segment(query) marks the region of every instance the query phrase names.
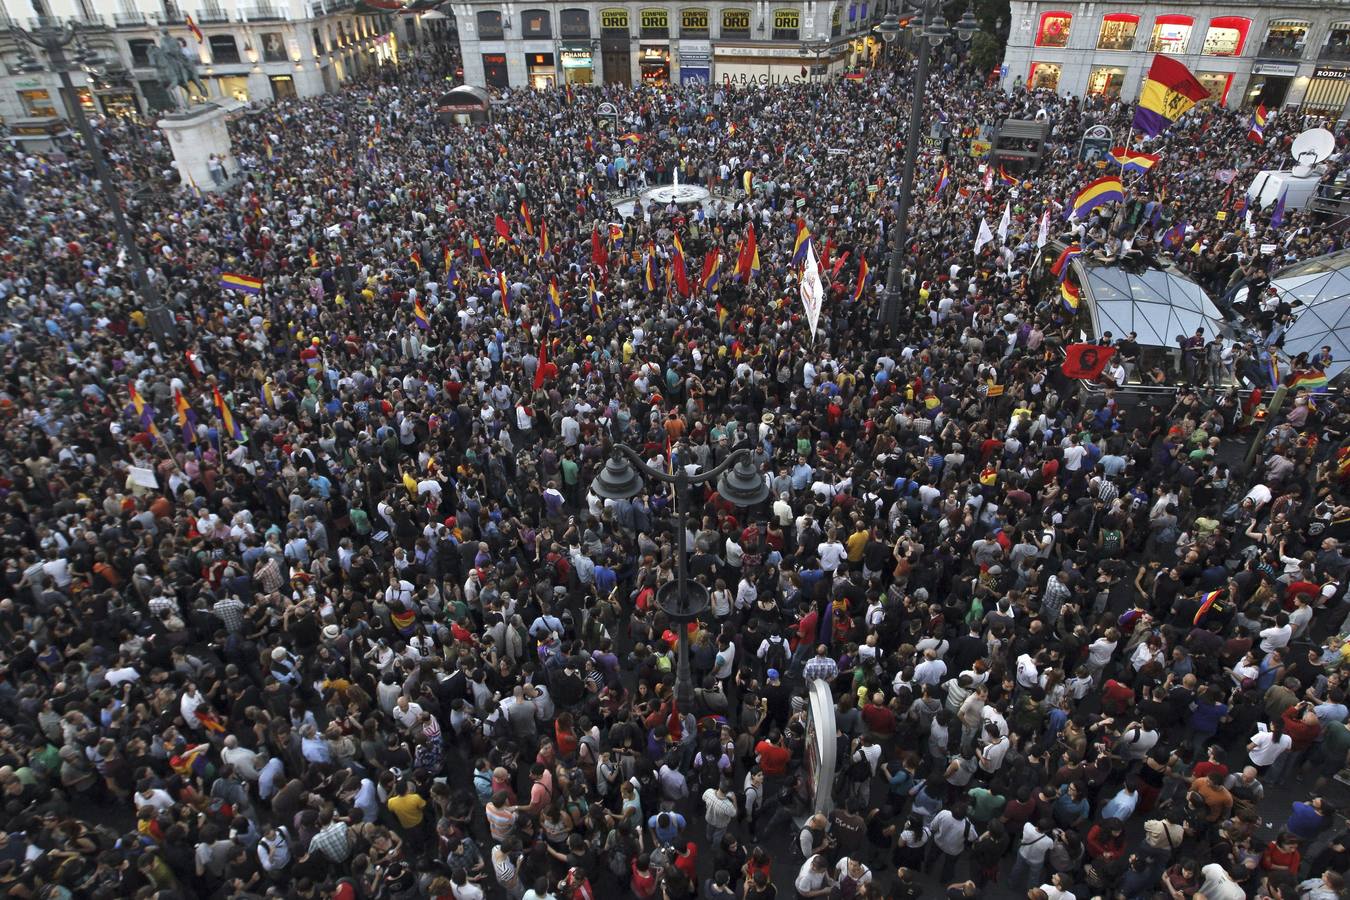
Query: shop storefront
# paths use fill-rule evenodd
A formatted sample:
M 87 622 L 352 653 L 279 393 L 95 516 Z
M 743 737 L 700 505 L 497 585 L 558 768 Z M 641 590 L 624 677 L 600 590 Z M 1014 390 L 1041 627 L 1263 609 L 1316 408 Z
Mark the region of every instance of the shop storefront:
M 1303 100 L 1302 107 L 1303 111 L 1337 115 L 1341 113 L 1350 97 L 1350 70 L 1331 66 L 1317 66 L 1314 71 Z
M 509 87 L 509 80 L 506 57 L 504 53 L 490 53 L 481 55 L 485 82 L 488 87 L 505 88 Z
M 1032 62 L 1028 78 L 1028 86 L 1032 89 L 1044 89 L 1056 92 L 1062 69 L 1059 63 Z
M 594 80 L 593 73 L 593 55 L 589 44 L 571 46 L 564 44 L 560 52 L 564 81 L 568 84 L 592 84 Z
M 631 81 L 631 45 L 629 27 L 629 11 L 625 8 L 616 7 L 600 10 L 601 45 L 603 74 L 605 83 L 628 85 Z
M 217 85 L 217 96 L 222 99 L 231 99 L 246 103 L 251 99 L 248 87 L 248 78 L 244 76 L 222 76 L 216 79 Z
M 668 45 L 652 45 L 642 44 L 640 48 L 639 64 L 641 78 L 644 83 L 655 84 L 664 84 L 670 82 L 670 51 Z
M 273 98 L 278 100 L 291 99 L 295 98 L 297 94 L 293 78 L 289 75 L 274 75 L 269 77 Z
M 1208 99 L 1200 102 L 1212 102 L 1222 106 L 1226 104 L 1228 92 L 1233 80 L 1233 72 L 1195 72 L 1196 79 L 1209 93 Z
M 1085 93 L 1089 96 L 1096 96 L 1114 100 L 1119 97 L 1125 77 L 1125 69 L 1113 66 L 1101 66 L 1091 69 Z
M 718 45 L 714 52 L 714 64 L 717 82 L 724 85 L 739 87 L 764 87 L 781 84 L 800 83 L 807 81 L 810 67 L 814 62 L 813 58 L 794 55 L 783 55 L 783 48 L 742 47 Z
M 553 53 L 536 53 L 524 53 L 527 77 L 527 81 L 530 87 L 542 90 L 555 86 L 557 75 Z
M 1244 105 L 1249 106 L 1263 105 L 1269 110 L 1278 109 L 1284 105 L 1291 85 L 1298 71 L 1298 63 L 1258 63 L 1252 66 L 1252 73 L 1244 100 Z
M 119 89 L 96 92 L 106 116 L 132 117 L 140 115 L 141 111 L 140 105 L 135 93 L 130 90 Z
M 705 40 L 680 40 L 679 45 L 679 77 L 682 84 L 698 82 L 709 82 L 711 74 L 711 43 Z
M 20 89 L 17 93 L 21 107 L 26 117 L 39 118 L 56 116 L 57 112 L 51 92 L 46 89 L 38 88 Z

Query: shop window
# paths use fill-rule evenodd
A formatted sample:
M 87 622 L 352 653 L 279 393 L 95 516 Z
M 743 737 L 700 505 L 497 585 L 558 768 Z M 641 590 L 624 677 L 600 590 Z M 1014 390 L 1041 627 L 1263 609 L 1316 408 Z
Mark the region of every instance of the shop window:
M 720 37 L 724 39 L 735 38 L 750 38 L 750 28 L 751 14 L 749 9 L 723 9 L 722 14 L 720 32 Z
M 1252 21 L 1243 17 L 1227 16 L 1212 19 L 1208 28 L 1202 48 L 1202 55 L 1231 57 L 1240 55 Z
M 288 75 L 275 75 L 270 77 L 271 86 L 274 98 L 278 100 L 291 99 L 297 96 L 296 90 L 292 76 Z
M 26 115 L 30 117 L 49 117 L 57 115 L 49 90 L 44 89 L 29 89 L 16 92 L 18 96 Z
M 229 34 L 223 35 L 212 35 L 208 38 L 212 59 L 216 65 L 233 63 L 237 64 L 241 62 L 238 46 L 235 37 Z
M 837 2 L 834 6 L 831 21 L 831 28 L 830 33 L 831 37 L 837 37 L 841 34 L 842 28 L 842 6 Z
M 1089 76 L 1086 90 L 1086 94 L 1090 96 L 1098 96 L 1113 100 L 1119 97 L 1122 88 L 1126 70 L 1118 67 L 1103 66 L 1093 68 Z
M 800 11 L 796 9 L 778 9 L 773 12 L 773 30 L 772 35 L 774 41 L 793 41 L 798 40 L 800 29 Z
M 1331 26 L 1326 44 L 1320 56 L 1325 58 L 1345 60 L 1350 58 L 1350 23 L 1336 23 Z
M 1107 14 L 1103 20 L 1096 48 L 1102 50 L 1125 51 L 1132 50 L 1135 37 L 1140 19 L 1137 15 L 1125 13 Z
M 1184 54 L 1190 39 L 1194 21 L 1193 17 L 1181 15 L 1164 15 L 1156 18 L 1148 48 L 1149 52 L 1161 53 L 1177 55 Z
M 521 15 L 521 26 L 522 36 L 526 38 L 547 38 L 552 37 L 550 13 L 546 10 L 534 9 L 524 11 Z
M 1200 102 L 1204 103 L 1211 102 L 1221 105 L 1225 103 L 1228 91 L 1233 77 L 1233 73 L 1215 72 L 1199 72 L 1195 74 L 1197 80 L 1209 93 L 1209 98 Z
M 590 38 L 589 10 L 584 9 L 565 9 L 560 12 L 560 32 L 562 38 Z
M 477 24 L 480 40 L 487 40 L 502 39 L 504 36 L 502 24 L 502 16 L 500 11 L 479 11 L 477 15 Z
M 640 35 L 644 38 L 669 38 L 669 21 L 668 10 L 664 8 L 648 8 L 640 10 Z
M 1268 27 L 1265 39 L 1258 55 L 1267 57 L 1286 58 L 1300 58 L 1303 53 L 1310 22 L 1299 20 L 1275 20 Z
M 128 41 L 128 46 L 131 55 L 133 67 L 138 68 L 145 68 L 150 67 L 148 55 L 149 48 L 155 43 L 148 39 L 132 39 Z M 229 37 L 229 41 L 233 42 L 233 38 Z
M 680 12 L 680 37 L 685 38 L 707 38 L 710 33 L 710 17 L 709 10 L 705 8 L 682 8 Z M 839 13 L 836 6 L 836 18 Z
M 1060 64 L 1035 62 L 1031 66 L 1029 80 L 1030 89 L 1040 89 L 1057 90 L 1061 69 Z
M 482 54 L 482 60 L 484 75 L 484 80 L 489 87 L 500 88 L 508 87 L 509 83 L 506 58 L 504 54 Z
M 1040 47 L 1061 48 L 1067 46 L 1072 16 L 1070 12 L 1056 11 L 1043 13 L 1040 20 L 1040 26 L 1037 33 L 1036 46 Z

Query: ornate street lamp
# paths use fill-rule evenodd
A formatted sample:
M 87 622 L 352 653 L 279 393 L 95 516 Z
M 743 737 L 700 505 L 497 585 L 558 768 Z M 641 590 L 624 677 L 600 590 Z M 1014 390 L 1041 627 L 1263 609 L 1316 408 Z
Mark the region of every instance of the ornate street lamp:
M 696 619 L 709 605 L 708 591 L 701 583 L 689 581 L 687 574 L 685 539 L 688 522 L 688 491 L 691 486 L 717 480 L 719 496 L 738 507 L 754 507 L 764 502 L 770 493 L 768 485 L 753 463 L 751 449 L 744 447 L 735 451 L 718 466 L 691 477 L 681 465 L 671 473 L 649 466 L 635 450 L 625 444 L 616 444 L 602 471 L 592 480 L 591 489 L 599 498 L 615 500 L 632 498 L 642 491 L 645 477 L 673 485 L 675 494 L 676 579 L 661 586 L 657 592 L 657 602 L 669 618 L 678 626 L 678 654 L 675 691 L 677 703 L 684 710 L 692 709 L 694 691 L 688 653 L 688 623 Z

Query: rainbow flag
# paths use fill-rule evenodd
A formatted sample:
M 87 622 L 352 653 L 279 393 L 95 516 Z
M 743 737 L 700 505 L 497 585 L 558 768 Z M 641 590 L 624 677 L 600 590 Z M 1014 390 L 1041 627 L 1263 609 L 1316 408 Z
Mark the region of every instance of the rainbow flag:
M 797 231 L 791 261 L 794 266 L 804 265 L 811 240 L 811 234 L 804 220 L 799 218 L 797 225 Z
M 1158 53 L 1152 63 L 1137 102 L 1131 128 L 1149 136 L 1156 136 L 1164 131 L 1197 103 L 1209 98 L 1209 93 L 1184 64 L 1174 58 Z
M 262 293 L 263 280 L 233 273 L 226 272 L 221 274 L 219 281 L 219 287 L 226 289 L 233 290 L 253 295 Z
M 559 290 L 557 285 L 556 278 L 550 277 L 547 291 L 548 295 L 548 309 L 555 326 L 561 326 L 563 321 L 563 315 Z
M 934 192 L 934 197 L 939 196 L 949 183 L 949 167 L 945 162 L 940 173 Z
M 857 281 L 855 285 L 852 300 L 855 302 L 859 301 L 863 296 L 870 278 L 870 271 L 867 263 L 865 257 L 859 255 L 859 267 Z
M 1123 186 L 1119 178 L 1114 176 L 1105 176 L 1092 182 L 1076 195 L 1072 203 L 1072 217 L 1082 217 L 1092 210 L 1099 206 L 1107 203 L 1123 201 L 1124 197 Z
M 245 440 L 243 431 L 239 424 L 235 421 L 232 412 L 226 404 L 217 387 L 213 385 L 213 401 L 224 432 L 230 435 L 236 442 Z
M 1264 144 L 1264 129 L 1268 119 L 1268 112 L 1263 104 L 1259 104 L 1253 111 L 1252 117 L 1247 135 L 1248 140 L 1258 144 Z
M 1161 158 L 1160 154 L 1153 154 L 1134 152 L 1122 146 L 1112 148 L 1109 152 L 1111 159 L 1121 166 L 1123 172 L 1130 172 L 1140 174 L 1146 174 Z
M 1290 387 L 1294 389 L 1304 389 L 1314 392 L 1326 392 L 1328 384 L 1328 379 L 1324 372 L 1320 370 L 1313 369 L 1296 372 L 1291 380 Z
M 619 136 L 617 139 L 620 143 L 624 143 L 632 145 L 637 145 L 641 143 L 641 136 L 633 132 L 629 132 Z
M 1069 279 L 1065 279 L 1060 283 L 1060 288 L 1062 304 L 1066 311 L 1072 314 L 1076 314 L 1079 308 L 1081 297 L 1081 290 L 1073 280 Z
M 430 323 L 428 315 L 419 298 L 414 303 L 413 313 L 416 324 L 424 331 L 430 329 Z

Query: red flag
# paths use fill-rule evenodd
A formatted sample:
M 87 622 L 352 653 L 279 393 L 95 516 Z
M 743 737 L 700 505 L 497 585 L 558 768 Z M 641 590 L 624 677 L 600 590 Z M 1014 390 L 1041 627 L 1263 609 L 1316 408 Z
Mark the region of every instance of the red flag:
M 831 259 L 835 246 L 832 238 L 827 238 L 825 242 L 823 252 L 819 260 L 819 268 L 821 273 L 831 270 Z
M 1250 418 L 1254 412 L 1260 405 L 1263 399 L 1263 393 L 1262 389 L 1258 387 L 1253 390 L 1247 399 L 1242 405 L 1242 409 L 1244 417 Z
M 1062 367 L 1063 374 L 1071 378 L 1093 380 L 1100 376 L 1114 352 L 1114 348 L 1085 343 L 1069 345 L 1066 349 L 1066 357 Z
M 498 235 L 510 243 L 511 239 L 509 227 L 501 215 L 496 214 L 494 224 L 494 229 Z
M 593 263 L 602 269 L 607 269 L 609 258 L 608 252 L 598 230 L 598 225 L 593 225 L 593 229 L 591 239 L 591 254 Z
M 558 371 L 556 365 L 548 361 L 548 337 L 546 333 L 541 341 L 539 356 L 533 383 L 533 389 L 538 390 L 543 386 L 546 380 L 555 377 Z
M 837 278 L 840 271 L 843 267 L 851 254 L 851 251 L 846 251 L 841 257 L 834 262 L 831 271 L 831 278 Z

